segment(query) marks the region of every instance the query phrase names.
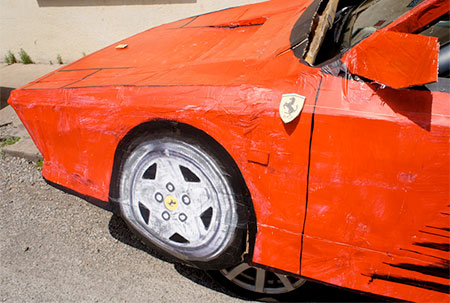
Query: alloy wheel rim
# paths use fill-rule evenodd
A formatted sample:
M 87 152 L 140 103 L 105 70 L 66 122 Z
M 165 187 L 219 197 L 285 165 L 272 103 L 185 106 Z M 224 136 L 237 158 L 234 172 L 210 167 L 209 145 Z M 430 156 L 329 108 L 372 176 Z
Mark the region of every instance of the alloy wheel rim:
M 187 259 L 193 259 L 206 260 L 212 258 L 230 242 L 232 232 L 237 220 L 233 215 L 234 209 L 228 185 L 211 160 L 201 151 L 184 144 L 165 142 L 164 149 L 147 151 L 139 160 L 131 177 L 130 210 L 135 222 L 156 240 L 158 245 L 170 250 L 174 250 Z
M 276 273 L 265 270 L 265 269 L 253 267 L 246 263 L 242 263 L 234 267 L 226 270 L 221 270 L 220 273 L 227 279 L 238 286 L 252 292 L 264 294 L 281 294 L 290 292 L 302 286 L 306 281 L 305 279 L 299 278 L 293 276 Z

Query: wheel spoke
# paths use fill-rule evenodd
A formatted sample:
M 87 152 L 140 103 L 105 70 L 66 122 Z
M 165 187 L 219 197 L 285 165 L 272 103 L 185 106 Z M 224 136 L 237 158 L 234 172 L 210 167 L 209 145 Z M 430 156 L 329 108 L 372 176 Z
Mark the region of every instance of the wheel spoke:
M 150 216 L 149 227 L 154 231 L 160 236 L 165 239 L 169 239 L 171 236 L 179 231 L 173 223 L 173 218 L 171 218 L 167 221 L 163 219 L 161 211 L 155 211 L 150 213 Z
M 206 210 L 210 207 L 211 207 L 215 208 L 213 206 L 214 199 L 213 201 L 210 191 L 207 187 L 199 185 L 193 185 L 189 184 L 187 189 L 187 193 L 189 196 L 191 200 L 191 205 L 195 208 L 198 217 L 200 215 Z
M 275 275 L 278 277 L 285 287 L 287 291 L 291 291 L 295 289 L 295 288 L 286 275 L 278 274 Z
M 133 193 L 135 197 L 136 198 L 140 200 L 151 201 L 154 199 L 154 195 L 156 191 L 156 185 L 154 181 L 141 179 L 136 182 L 135 188 Z
M 246 263 L 242 263 L 229 270 L 230 271 L 222 270 L 219 272 L 226 278 L 239 287 L 256 293 L 273 294 L 281 294 L 290 292 L 300 287 L 305 283 L 305 279 L 296 278 L 294 279 L 289 276 L 281 274 L 273 273 L 273 275 L 268 275 L 268 271 L 264 269 L 251 266 Z M 251 271 L 246 271 L 247 269 L 251 269 Z
M 187 220 L 183 223 L 179 223 L 181 232 L 180 234 L 184 236 L 185 238 L 191 242 L 197 241 L 200 237 L 206 233 L 206 230 L 202 230 L 200 225 L 198 224 L 199 219 L 198 218 L 190 217 L 188 216 Z
M 264 269 L 258 268 L 257 269 L 255 286 L 255 290 L 258 292 L 263 293 L 265 284 L 266 272 Z
M 251 267 L 246 263 L 241 263 L 226 274 L 225 275 L 226 278 L 230 280 L 233 280 L 237 276 L 249 268 Z
M 164 203 L 162 202 L 158 202 L 155 197 L 157 192 L 151 190 L 147 188 L 147 189 L 139 191 L 135 191 L 134 195 L 134 207 L 137 211 L 138 207 L 139 202 L 140 203 L 144 205 L 150 212 L 151 213 L 160 213 L 165 210 Z
M 161 158 L 156 161 L 157 165 L 156 181 L 161 185 L 165 186 L 167 182 L 171 182 L 179 186 L 184 183 L 184 180 L 177 162 L 168 158 Z
M 208 230 L 203 222 L 201 218 L 197 217 L 196 219 L 195 217 L 195 225 L 197 226 L 197 230 L 199 231 L 200 236 L 206 235 Z

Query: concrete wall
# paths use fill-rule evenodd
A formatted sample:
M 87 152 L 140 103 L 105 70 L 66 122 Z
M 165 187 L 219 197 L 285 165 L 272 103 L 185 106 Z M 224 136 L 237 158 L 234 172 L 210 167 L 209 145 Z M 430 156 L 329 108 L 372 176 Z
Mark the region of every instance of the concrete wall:
M 36 63 L 56 63 L 56 59 L 59 54 L 65 63 L 73 61 L 87 54 L 154 26 L 166 23 L 194 15 L 229 7 L 259 2 L 263 0 L 0 0 L 0 61 L 4 62 L 5 56 L 9 49 L 17 55 L 20 48 L 24 49 Z

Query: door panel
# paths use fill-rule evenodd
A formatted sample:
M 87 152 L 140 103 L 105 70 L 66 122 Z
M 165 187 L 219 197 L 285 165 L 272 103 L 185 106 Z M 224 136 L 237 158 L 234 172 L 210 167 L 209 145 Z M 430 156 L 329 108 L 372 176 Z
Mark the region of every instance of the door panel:
M 449 232 L 450 110 L 449 93 L 423 89 L 396 90 L 375 85 L 324 75 L 322 86 L 316 107 L 314 130 L 311 149 L 311 163 L 308 206 L 306 220 L 301 273 L 306 276 L 339 285 L 407 299 L 411 293 L 421 293 L 424 300 L 432 291 L 443 297 L 443 289 L 448 293 Z M 319 243 L 336 248 L 321 251 Z M 364 286 L 373 284 L 379 286 L 372 288 Z M 359 282 L 354 286 L 356 273 Z

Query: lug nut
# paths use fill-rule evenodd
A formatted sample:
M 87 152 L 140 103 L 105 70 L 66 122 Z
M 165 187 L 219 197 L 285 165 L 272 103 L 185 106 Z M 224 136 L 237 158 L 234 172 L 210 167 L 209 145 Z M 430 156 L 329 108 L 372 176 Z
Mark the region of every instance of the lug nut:
M 155 194 L 155 197 L 156 201 L 161 203 L 162 202 L 164 198 L 162 194 L 158 192 L 158 193 Z
M 185 222 L 187 220 L 187 216 L 183 213 L 182 213 L 179 215 L 179 219 L 181 222 Z
M 168 191 L 173 192 L 175 188 L 173 184 L 169 182 L 166 186 L 167 190 L 170 190 Z
M 162 214 L 162 218 L 166 221 L 168 221 L 170 218 L 170 214 L 166 211 L 165 210 Z
M 185 195 L 183 195 L 182 198 L 182 202 L 187 205 L 189 205 L 191 202 L 189 196 Z

